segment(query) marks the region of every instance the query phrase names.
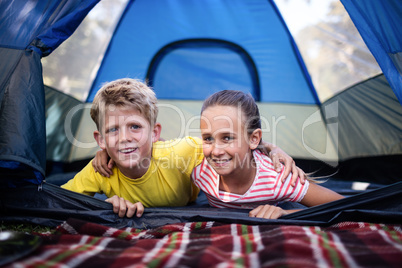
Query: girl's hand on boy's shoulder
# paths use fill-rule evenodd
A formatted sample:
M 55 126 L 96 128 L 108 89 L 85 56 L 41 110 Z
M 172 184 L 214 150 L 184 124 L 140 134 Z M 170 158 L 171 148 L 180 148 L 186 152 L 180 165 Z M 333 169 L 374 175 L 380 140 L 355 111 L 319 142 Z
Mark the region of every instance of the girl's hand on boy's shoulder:
M 114 161 L 110 158 L 106 150 L 101 150 L 97 151 L 94 158 L 92 162 L 92 165 L 95 171 L 106 177 L 110 177 L 113 173 L 112 169 L 114 165 Z
M 282 216 L 288 214 L 288 212 L 279 207 L 272 205 L 261 205 L 249 212 L 249 216 L 252 217 L 262 218 L 269 219 L 277 219 Z
M 270 149 L 268 155 L 271 159 L 273 163 L 275 170 L 279 173 L 282 169 L 282 163 L 284 166 L 284 171 L 282 175 L 282 182 L 283 184 L 290 173 L 292 173 L 291 184 L 294 188 L 299 177 L 301 184 L 305 184 L 307 177 L 303 170 L 297 166 L 292 157 L 291 157 L 285 152 L 280 148 L 275 145 L 267 143 L 268 142 L 263 142 L 264 146 Z
M 135 213 L 137 217 L 141 217 L 144 211 L 144 207 L 141 202 L 138 202 L 134 204 L 127 200 L 116 195 L 114 195 L 114 196 L 105 200 L 107 202 L 111 203 L 113 206 L 113 211 L 121 218 L 125 216 L 129 218 L 133 217 Z
M 303 170 L 295 165 L 294 161 L 293 164 L 291 168 L 292 175 L 291 182 L 291 186 L 293 186 L 294 188 L 299 177 L 300 179 L 300 183 L 304 185 L 306 180 L 307 180 L 307 177 Z M 285 172 L 283 172 L 288 174 L 288 175 L 282 177 L 282 183 L 286 182 L 285 181 L 290 172 L 286 170 L 287 169 L 289 170 L 290 168 L 286 167 L 288 166 L 285 166 Z

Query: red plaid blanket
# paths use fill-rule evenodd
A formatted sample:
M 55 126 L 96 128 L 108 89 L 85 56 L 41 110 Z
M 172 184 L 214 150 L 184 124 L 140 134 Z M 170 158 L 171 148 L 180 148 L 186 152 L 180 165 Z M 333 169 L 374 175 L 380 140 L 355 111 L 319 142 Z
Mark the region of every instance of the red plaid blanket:
M 360 222 L 344 222 L 328 227 L 277 225 L 253 225 L 225 224 L 214 222 L 196 222 L 173 224 L 154 229 L 144 230 L 131 228 L 117 229 L 72 219 L 59 226 L 56 234 L 42 235 L 43 243 L 34 253 L 10 265 L 16 267 L 142 267 L 212 267 L 216 266 L 227 267 L 402 267 L 402 225 L 373 224 Z

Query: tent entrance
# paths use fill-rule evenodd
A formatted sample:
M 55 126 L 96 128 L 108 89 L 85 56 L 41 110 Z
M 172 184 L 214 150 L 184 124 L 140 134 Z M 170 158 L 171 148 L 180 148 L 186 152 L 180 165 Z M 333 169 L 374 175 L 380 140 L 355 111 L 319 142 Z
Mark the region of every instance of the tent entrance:
M 257 101 L 260 97 L 260 89 L 259 80 L 255 64 L 250 55 L 241 47 L 231 42 L 217 39 L 188 39 L 169 44 L 160 49 L 153 58 L 151 62 L 146 76 L 151 86 L 155 88 L 158 98 L 165 99 L 178 99 L 203 100 L 211 94 L 219 90 L 230 89 L 240 90 L 244 92 L 250 92 Z

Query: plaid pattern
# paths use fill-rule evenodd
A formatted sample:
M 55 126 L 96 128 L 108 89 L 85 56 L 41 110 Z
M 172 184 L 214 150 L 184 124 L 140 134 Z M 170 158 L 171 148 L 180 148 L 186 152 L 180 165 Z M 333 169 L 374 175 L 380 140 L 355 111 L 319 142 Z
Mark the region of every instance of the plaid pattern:
M 328 227 L 277 225 L 259 225 L 224 224 L 216 222 L 194 222 L 173 224 L 154 229 L 144 230 L 132 228 L 118 229 L 78 220 L 70 219 L 57 228 L 57 234 L 42 235 L 44 242 L 34 253 L 10 265 L 14 267 L 152 267 L 316 267 L 402 267 L 402 225 L 376 224 L 360 222 L 344 222 Z

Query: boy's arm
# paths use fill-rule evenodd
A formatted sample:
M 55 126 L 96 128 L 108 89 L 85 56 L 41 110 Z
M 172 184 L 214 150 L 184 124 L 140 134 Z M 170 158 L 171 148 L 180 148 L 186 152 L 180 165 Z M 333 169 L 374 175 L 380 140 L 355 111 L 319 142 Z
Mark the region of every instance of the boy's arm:
M 294 187 L 298 177 L 300 177 L 300 181 L 303 185 L 307 179 L 306 175 L 303 170 L 297 167 L 292 157 L 291 157 L 285 152 L 281 149 L 275 145 L 261 140 L 261 144 L 264 147 L 260 149 L 263 153 L 270 157 L 273 163 L 275 169 L 279 172 L 281 171 L 281 162 L 285 167 L 284 173 L 282 177 L 282 181 L 283 183 L 292 171 L 291 185 Z
M 297 167 L 292 157 L 287 154 L 281 149 L 275 145 L 267 142 L 262 141 L 262 146 L 261 151 L 265 154 L 270 157 L 273 163 L 275 169 L 279 172 L 281 171 L 281 163 L 285 166 L 285 170 L 282 179 L 283 183 L 288 176 L 292 171 L 291 185 L 294 187 L 298 177 L 300 177 L 300 181 L 303 185 L 306 179 L 306 175 L 303 170 Z M 93 168 L 103 176 L 108 177 L 113 174 L 112 169 L 114 162 L 109 157 L 106 150 L 99 150 L 96 154 L 92 162 Z

